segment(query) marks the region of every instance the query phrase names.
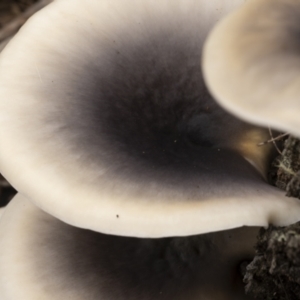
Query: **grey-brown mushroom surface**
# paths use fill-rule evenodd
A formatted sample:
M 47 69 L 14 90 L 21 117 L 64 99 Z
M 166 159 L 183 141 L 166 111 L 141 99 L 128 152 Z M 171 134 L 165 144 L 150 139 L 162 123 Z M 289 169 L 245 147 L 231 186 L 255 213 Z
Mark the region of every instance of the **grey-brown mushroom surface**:
M 203 43 L 214 22 L 245 1 L 159 1 L 118 1 L 96 1 L 58 0 L 32 17 L 4 50 L 0 58 L 0 169 L 16 189 L 44 210 L 69 224 L 102 232 L 127 236 L 156 237 L 197 234 L 243 226 L 266 226 L 270 223 L 285 225 L 299 220 L 300 204 L 294 199 L 286 199 L 283 193 L 268 185 L 263 178 L 272 152 L 271 146 L 257 148 L 257 144 L 268 137 L 268 130 L 244 122 L 232 116 L 218 106 L 205 87 L 199 64 Z
M 86 300 L 128 300 L 151 300 L 155 299 L 170 300 L 196 300 L 200 299 L 215 300 L 245 300 L 252 299 L 244 294 L 240 266 L 244 261 L 252 258 L 257 228 L 241 228 L 195 236 L 155 239 L 146 239 L 112 236 L 74 227 L 66 224 L 40 210 L 27 199 L 18 194 L 8 206 L 0 224 L 0 290 L 1 300 L 21 299 L 26 300 L 59 300 L 63 299 Z

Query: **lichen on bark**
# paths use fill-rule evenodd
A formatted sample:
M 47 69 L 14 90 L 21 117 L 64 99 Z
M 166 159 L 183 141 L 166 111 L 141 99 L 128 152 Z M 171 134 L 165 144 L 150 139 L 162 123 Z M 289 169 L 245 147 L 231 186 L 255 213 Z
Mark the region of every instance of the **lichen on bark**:
M 255 299 L 264 300 L 300 300 L 300 222 L 284 228 L 271 226 L 267 229 L 261 229 L 258 238 L 256 249 L 256 255 L 252 262 L 246 268 L 246 272 L 244 278 L 246 285 L 246 292 L 252 295 Z M 286 191 L 287 197 L 296 197 L 300 199 L 300 141 L 290 135 L 285 141 L 282 153 L 274 160 L 271 167 L 269 176 L 271 183 Z
M 283 299 L 288 300 L 300 300 L 300 227 L 298 222 L 297 224 L 283 228 L 278 228 L 271 226 L 267 229 L 261 229 L 256 247 L 256 255 L 253 261 L 247 266 L 244 280 L 246 284 L 246 292 L 252 294 L 256 299 L 267 300 L 279 300 Z

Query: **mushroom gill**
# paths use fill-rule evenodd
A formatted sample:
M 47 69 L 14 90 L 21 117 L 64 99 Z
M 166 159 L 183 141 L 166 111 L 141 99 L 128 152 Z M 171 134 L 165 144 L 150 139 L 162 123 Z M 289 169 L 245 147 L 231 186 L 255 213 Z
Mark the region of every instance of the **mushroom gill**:
M 285 225 L 299 220 L 300 204 L 294 198 L 286 199 L 283 193 L 268 185 L 263 178 L 272 152 L 271 146 L 257 147 L 258 143 L 268 138 L 268 131 L 235 118 L 217 105 L 205 87 L 199 64 L 203 43 L 214 22 L 245 1 L 168 0 L 156 1 L 119 0 L 99 1 L 60 0 L 53 3 L 31 18 L 3 51 L 0 58 L 0 169 L 15 188 L 42 209 L 69 224 L 109 234 L 142 237 L 160 237 L 189 235 L 228 229 L 245 225 L 254 226 L 266 226 L 270 223 Z

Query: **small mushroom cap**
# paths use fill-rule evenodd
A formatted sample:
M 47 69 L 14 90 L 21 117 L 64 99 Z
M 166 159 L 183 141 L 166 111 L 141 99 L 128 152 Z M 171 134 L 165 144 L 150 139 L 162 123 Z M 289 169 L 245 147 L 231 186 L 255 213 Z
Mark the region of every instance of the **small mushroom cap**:
M 151 239 L 141 239 L 106 235 L 70 226 L 43 212 L 19 194 L 9 203 L 5 216 L 1 219 L 0 234 L 0 290 L 1 300 L 21 299 L 26 300 L 59 300 L 63 299 L 86 300 L 102 299 L 117 300 L 121 299 L 144 300 L 154 299 L 171 300 L 187 300 L 206 299 L 213 300 L 252 299 L 244 295 L 242 276 L 238 272 L 240 263 L 253 258 L 253 248 L 258 228 L 243 228 L 197 236 L 177 238 Z
M 206 82 L 210 90 L 220 104 L 233 113 L 244 119 L 257 124 L 270 126 L 274 128 L 287 131 L 300 137 L 300 120 L 299 116 L 300 106 L 300 39 L 299 35 L 300 27 L 300 2 L 296 0 L 252 0 L 247 2 L 234 12 L 222 20 L 212 31 L 204 47 L 203 66 Z
M 268 138 L 267 130 L 242 122 L 230 115 L 218 106 L 206 90 L 199 66 L 202 46 L 208 31 L 216 21 L 243 1 L 169 0 L 158 1 L 96 1 L 63 0 L 55 2 L 34 16 L 21 30 L 5 49 L 0 58 L 0 169 L 15 188 L 47 212 L 72 225 L 105 233 L 130 236 L 147 237 L 180 236 L 228 229 L 244 225 L 255 226 L 266 226 L 271 222 L 281 226 L 300 220 L 300 205 L 297 200 L 285 198 L 283 193 L 265 183 L 261 175 L 250 165 L 249 160 L 264 174 L 270 155 L 270 147 L 257 147 L 257 143 Z

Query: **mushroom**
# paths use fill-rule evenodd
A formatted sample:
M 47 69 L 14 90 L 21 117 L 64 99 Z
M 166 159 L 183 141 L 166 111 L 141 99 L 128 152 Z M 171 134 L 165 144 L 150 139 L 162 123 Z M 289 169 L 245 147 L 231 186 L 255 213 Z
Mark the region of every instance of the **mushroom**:
M 246 225 L 250 226 L 285 225 L 298 221 L 300 217 L 300 203 L 295 199 L 285 198 L 284 193 L 267 184 L 264 178 L 272 151 L 271 146 L 257 147 L 258 143 L 268 138 L 268 131 L 235 118 L 219 107 L 207 91 L 198 64 L 206 35 L 217 20 L 242 3 L 242 0 L 209 2 L 189 0 L 137 1 L 97 1 L 61 0 L 53 3 L 32 17 L 0 55 L 0 170 L 17 190 L 45 211 L 68 224 L 109 234 L 140 237 L 182 236 L 229 229 Z
M 0 55 L 0 170 L 20 193 L 9 205 L 0 223 L 0 288 L 1 300 L 20 299 L 28 300 L 85 299 L 198 299 L 221 300 L 246 299 L 236 273 L 239 263 L 253 255 L 252 247 L 258 226 L 266 226 L 270 223 L 285 225 L 300 220 L 300 204 L 296 199 L 284 197 L 284 193 L 266 183 L 266 170 L 272 154 L 271 146 L 257 148 L 257 144 L 268 137 L 268 130 L 244 122 L 230 115 L 215 102 L 206 89 L 198 63 L 205 38 L 213 23 L 244 1 L 145 0 L 107 1 L 57 0 L 30 19 Z
M 204 47 L 203 66 L 206 82 L 212 93 L 218 102 L 232 113 L 250 122 L 266 126 L 270 126 L 277 129 L 287 131 L 299 137 L 300 133 L 299 102 L 300 66 L 299 44 L 300 16 L 300 2 L 296 0 L 252 0 L 247 2 L 219 23 L 211 33 Z
M 108 299 L 112 300 L 121 299 L 142 300 L 146 299 L 179 300 L 192 300 L 201 299 L 216 300 L 251 299 L 243 292 L 242 277 L 239 273 L 239 264 L 253 256 L 253 245 L 258 228 L 240 228 L 195 236 L 155 239 L 145 239 L 113 236 L 74 227 L 62 222 L 42 211 L 19 193 L 7 207 L 6 212 L 1 221 L 0 232 L 0 290 L 1 300 L 19 299 L 26 300 L 55 300 L 68 299 L 81 300 Z

